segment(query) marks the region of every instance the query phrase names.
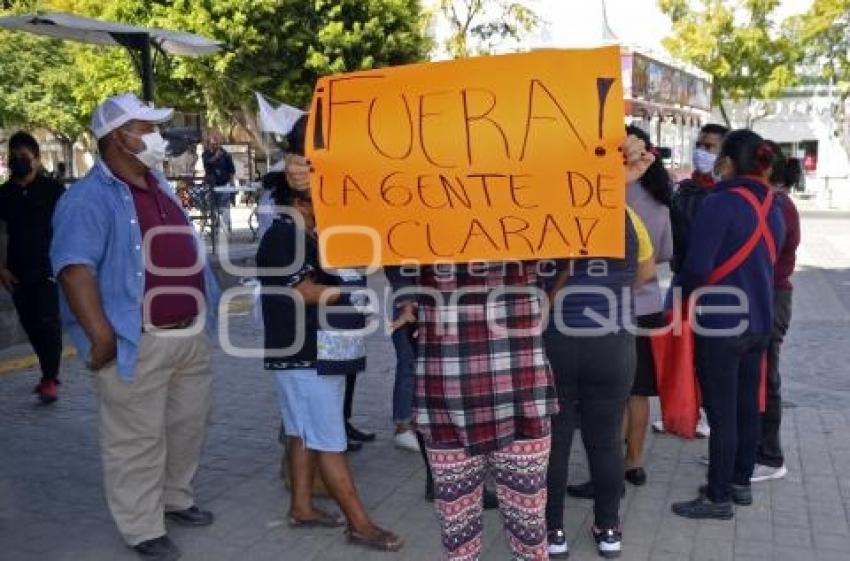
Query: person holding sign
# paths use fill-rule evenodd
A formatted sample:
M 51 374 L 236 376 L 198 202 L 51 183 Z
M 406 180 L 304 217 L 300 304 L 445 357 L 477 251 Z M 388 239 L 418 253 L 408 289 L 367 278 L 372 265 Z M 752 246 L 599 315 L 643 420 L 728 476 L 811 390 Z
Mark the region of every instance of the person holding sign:
M 370 70 L 319 79 L 311 107 L 309 159 L 317 168 L 310 181 L 324 238 L 322 262 L 335 267 L 421 265 L 412 283 L 417 288 L 418 344 L 414 424 L 427 444 L 445 559 L 469 561 L 480 559 L 484 480 L 492 474 L 514 559 L 533 561 L 548 559 L 545 518 L 546 476 L 550 447 L 550 418 L 557 410 L 557 398 L 544 347 L 545 296 L 540 286 L 547 260 L 561 258 L 620 257 L 624 252 L 625 184 L 622 167 L 623 105 L 619 47 L 581 50 L 553 50 Z
M 547 475 L 549 493 L 546 509 L 550 557 L 565 557 L 568 553 L 563 520 L 570 451 L 575 430 L 580 428 L 590 467 L 594 515 L 593 535 L 601 556 L 614 557 L 620 554 L 622 537 L 619 525 L 619 504 L 623 489 L 624 463 L 622 428 L 624 412 L 633 384 L 636 364 L 635 337 L 626 327 L 634 324 L 634 310 L 630 306 L 633 299 L 625 298 L 631 290 L 655 276 L 652 244 L 642 220 L 630 207 L 624 212 L 626 252 L 623 259 L 581 259 L 559 262 L 558 274 L 550 289 L 553 313 L 544 337 L 547 354 L 555 374 L 560 411 L 552 420 L 552 452 Z M 656 159 L 640 138 L 630 134 L 624 146 L 627 182 L 637 181 Z
M 362 279 L 356 274 L 344 274 L 344 278 L 329 274 L 320 265 L 310 189 L 295 189 L 287 180 L 275 190 L 275 203 L 290 210 L 277 217 L 261 241 L 257 254 L 258 275 L 263 288 L 262 299 L 266 351 L 265 368 L 275 372 L 284 429 L 287 436 L 287 455 L 292 482 L 289 525 L 296 528 L 335 528 L 347 524 L 348 541 L 381 551 L 398 551 L 403 543 L 399 537 L 375 524 L 366 511 L 357 493 L 345 456 L 348 446 L 343 409 L 347 375 L 365 368 L 365 347 L 360 337 L 344 335 L 343 330 L 359 328 L 361 321 L 351 317 L 351 306 L 361 306 L 364 294 L 357 290 L 343 290 L 342 284 L 362 285 Z M 317 467 L 327 488 L 344 513 L 346 521 L 313 505 L 313 481 Z

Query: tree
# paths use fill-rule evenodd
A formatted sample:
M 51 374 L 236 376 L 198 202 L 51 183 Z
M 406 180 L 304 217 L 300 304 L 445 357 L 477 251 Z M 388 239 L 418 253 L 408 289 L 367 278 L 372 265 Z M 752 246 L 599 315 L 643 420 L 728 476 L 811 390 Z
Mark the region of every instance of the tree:
M 492 52 L 496 42 L 506 40 L 520 41 L 540 23 L 540 19 L 533 9 L 522 2 L 506 0 L 440 0 L 439 11 L 449 25 L 450 34 L 445 43 L 445 49 L 451 57 L 458 58 Z
M 789 32 L 798 36 L 802 47 L 803 61 L 809 69 L 821 69 L 815 74 L 824 79 L 835 83 L 845 97 L 850 89 L 850 60 L 847 55 L 850 50 L 850 0 L 815 0 L 807 13 L 792 18 L 788 25 Z
M 65 160 L 70 160 L 71 144 L 85 129 L 88 114 L 82 111 L 72 94 L 67 69 L 73 66 L 73 58 L 65 43 L 33 35 L 2 30 L 0 36 L 0 87 L 0 128 L 44 128 L 51 131 L 63 146 Z M 4 3 L 0 15 L 31 10 L 31 2 L 10 1 Z
M 303 106 L 308 102 L 316 79 L 324 74 L 373 68 L 423 60 L 431 50 L 418 0 L 212 0 L 41 0 L 39 7 L 132 24 L 193 32 L 224 42 L 224 50 L 216 56 L 193 58 L 155 56 L 156 102 L 189 111 L 204 111 L 211 122 L 223 126 L 238 122 L 252 131 L 249 115 L 255 90 L 291 104 Z M 35 124 L 32 116 L 37 98 L 50 89 L 72 101 L 71 106 L 55 106 L 78 123 L 106 96 L 140 87 L 132 59 L 125 50 L 69 43 L 50 42 L 54 47 L 18 32 L 13 42 L 36 41 L 31 48 L 18 49 L 4 41 L 0 53 L 0 73 L 5 72 L 8 63 L 21 68 L 53 68 L 53 72 L 33 72 L 28 79 L 37 91 L 19 104 L 31 109 L 15 112 L 14 118 L 22 124 Z M 18 2 L 13 8 L 14 12 L 32 11 L 31 2 Z M 17 75 L 1 83 L 19 86 L 25 78 Z M 0 120 L 4 114 L 6 87 L 0 93 Z M 41 63 L 47 57 L 54 61 L 50 66 Z M 55 48 L 59 55 L 50 55 L 50 48 Z
M 172 81 L 179 95 L 190 95 L 194 104 L 205 107 L 213 120 L 221 123 L 234 119 L 250 130 L 250 124 L 245 119 L 255 91 L 266 93 L 272 98 L 302 107 L 309 101 L 315 81 L 322 75 L 423 61 L 431 47 L 425 32 L 425 23 L 418 0 L 220 0 L 214 3 L 204 0 L 177 0 L 154 8 L 150 23 L 158 26 L 197 32 L 226 43 L 225 52 L 213 59 L 175 58 L 169 61 Z
M 815 0 L 807 13 L 791 19 L 788 25 L 789 32 L 795 34 L 803 45 L 801 73 L 805 74 L 805 78 L 811 81 L 830 84 L 830 122 L 834 128 L 831 133 L 840 139 L 845 149 L 850 151 L 850 131 L 847 112 L 847 100 L 850 95 L 850 61 L 847 56 L 850 51 L 850 0 Z
M 687 0 L 659 0 L 660 9 L 673 21 L 673 34 L 662 42 L 672 55 L 695 65 L 713 76 L 713 103 L 717 105 L 727 125 L 731 125 L 724 103 L 725 99 L 746 102 L 749 108 L 754 100 L 774 97 L 796 81 L 794 67 L 799 57 L 791 36 L 782 33 L 772 19 L 781 0 L 702 0 L 698 2 Z M 748 113 L 747 126 L 751 126 L 754 118 Z

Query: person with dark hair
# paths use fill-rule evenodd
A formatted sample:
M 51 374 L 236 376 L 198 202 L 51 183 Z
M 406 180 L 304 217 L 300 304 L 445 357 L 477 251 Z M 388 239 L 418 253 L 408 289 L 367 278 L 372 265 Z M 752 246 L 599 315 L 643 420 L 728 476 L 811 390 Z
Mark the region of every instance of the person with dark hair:
M 628 326 L 635 324 L 633 299 L 624 297 L 633 289 L 654 278 L 656 274 L 652 243 L 641 218 L 628 205 L 624 213 L 625 229 L 624 240 L 625 254 L 622 259 L 577 259 L 558 262 L 556 279 L 547 287 L 552 299 L 551 314 L 544 338 L 546 353 L 554 373 L 560 411 L 552 419 L 552 444 L 547 476 L 546 518 L 549 558 L 564 558 L 569 552 L 564 527 L 565 494 L 594 500 L 594 516 L 591 531 L 600 555 L 611 558 L 620 555 L 622 547 L 619 507 L 624 488 L 623 422 L 636 371 L 635 338 Z M 641 138 L 629 134 L 623 150 L 627 162 L 626 181 L 633 182 L 644 176 L 656 159 Z M 583 485 L 567 487 L 570 453 L 576 428 L 580 430 L 592 479 Z
M 287 151 L 285 159 L 285 179 L 290 188 L 299 191 L 309 190 L 310 167 L 305 155 L 306 151 L 305 141 L 308 115 L 304 114 L 298 119 L 290 132 L 286 135 Z M 357 372 L 353 372 L 346 376 L 345 395 L 343 409 L 346 433 L 348 440 L 348 451 L 352 452 L 361 450 L 364 443 L 371 442 L 376 439 L 375 433 L 364 431 L 357 428 L 350 422 L 353 415 L 353 404 L 356 386 Z
M 761 420 L 761 436 L 757 452 L 756 463 L 751 481 L 758 482 L 781 478 L 787 476 L 780 436 L 780 430 L 782 414 L 781 381 L 779 366 L 781 348 L 791 320 L 793 286 L 791 280 L 796 261 L 796 252 L 801 238 L 799 213 L 787 191 L 799 180 L 799 166 L 795 169 L 777 144 L 768 141 L 775 155 L 770 182 L 775 190 L 776 199 L 781 207 L 785 226 L 785 240 L 778 255 L 774 270 L 774 280 L 773 321 L 767 357 L 768 358 L 766 408 Z
M 49 249 L 52 237 L 51 222 L 55 207 L 65 190 L 62 184 L 49 177 L 42 168 L 38 142 L 28 133 L 21 131 L 12 135 L 9 140 L 11 178 L 0 187 L 0 220 L 6 223 L 8 233 L 6 265 L 0 264 L 0 284 L 10 292 L 21 324 L 38 358 L 42 376 L 34 391 L 43 403 L 48 404 L 57 401 L 62 344 L 58 289 L 50 264 Z
M 654 360 L 648 336 L 639 334 L 635 337 L 636 353 L 636 366 L 633 386 L 627 403 L 623 426 L 624 437 L 626 442 L 625 479 L 635 486 L 643 486 L 647 478 L 643 465 L 643 451 L 646 431 L 649 423 L 649 396 L 657 395 Z M 673 252 L 669 207 L 672 190 L 669 176 L 660 158 L 656 158 L 639 180 L 628 183 L 627 189 L 627 203 L 640 218 L 647 231 L 651 245 L 654 249 L 654 260 L 656 264 L 669 262 Z M 633 292 L 637 327 L 644 329 L 663 327 L 664 322 L 661 292 L 657 278 L 651 278 L 638 287 Z M 581 484 L 567 486 L 567 494 L 577 498 L 591 499 L 595 496 L 592 481 Z M 647 133 L 637 126 L 627 126 L 626 134 L 637 138 L 643 149 L 654 154 L 655 150 Z
M 790 192 L 796 191 L 803 192 L 805 189 L 805 176 L 802 163 L 799 158 L 794 158 L 792 157 L 787 159 L 786 170 L 786 176 L 784 182 L 785 188 Z
M 56 180 L 60 182 L 64 181 L 67 177 L 67 168 L 65 162 L 58 162 L 54 171 L 53 175 Z
M 703 201 L 691 229 L 688 254 L 677 279 L 695 327 L 695 367 L 710 428 L 708 484 L 702 487 L 696 500 L 672 504 L 674 514 L 689 518 L 731 519 L 733 515 L 732 503 L 746 505 L 752 504 L 751 481 L 756 457 L 760 426 L 758 395 L 762 357 L 768 348 L 773 324 L 774 263 L 786 235 L 781 208 L 769 183 L 775 155 L 769 145 L 757 134 L 749 130 L 735 130 L 724 139 L 714 172 L 723 179 Z M 697 291 L 709 285 L 721 290 Z
M 672 198 L 671 209 L 671 218 L 674 247 L 674 257 L 671 263 L 672 271 L 677 272 L 681 267 L 687 255 L 690 227 L 703 200 L 711 191 L 715 184 L 715 178 L 713 174 L 714 164 L 719 154 L 722 142 L 729 129 L 721 125 L 715 124 L 706 124 L 700 130 L 693 153 L 693 162 L 694 168 L 691 178 L 683 180 L 679 185 Z
M 339 277 L 326 273 L 320 266 L 311 193 L 308 189 L 296 189 L 286 181 L 274 191 L 276 205 L 290 208 L 293 213 L 280 213 L 261 240 L 256 259 L 262 288 L 275 290 L 262 292 L 262 307 L 265 330 L 265 368 L 275 372 L 282 420 L 286 435 L 288 470 L 291 478 L 289 524 L 295 528 L 340 527 L 347 524 L 348 541 L 383 551 L 398 551 L 404 543 L 398 536 L 377 526 L 368 515 L 358 495 L 345 456 L 348 445 L 343 411 L 348 373 L 361 367 L 358 357 L 322 357 L 322 348 L 334 345 L 321 334 L 319 313 L 333 314 L 335 307 L 356 305 L 358 293 L 343 290 Z M 319 510 L 313 503 L 314 479 L 317 466 L 326 487 L 344 513 L 345 521 L 336 515 Z M 296 271 L 284 274 L 272 271 L 291 268 L 300 254 L 304 255 Z M 298 293 L 299 297 L 279 292 L 285 289 Z M 304 303 L 298 312 L 297 299 Z
M 590 427 L 586 441 L 594 465 L 594 483 L 599 482 L 600 513 L 592 533 L 601 553 L 613 556 L 621 547 L 617 509 L 623 482 L 622 451 L 622 417 L 634 370 L 634 344 L 626 331 L 591 348 L 583 338 L 575 337 L 567 350 L 555 328 L 542 333 L 550 309 L 540 291 L 544 281 L 538 262 L 516 261 L 512 262 L 425 265 L 405 284 L 418 290 L 416 317 L 418 331 L 414 425 L 425 443 L 432 476 L 445 560 L 473 560 L 481 557 L 485 482 L 489 474 L 495 481 L 498 503 L 514 559 L 538 561 L 569 553 L 563 526 L 563 502 L 572 434 L 581 411 L 589 411 L 582 419 L 582 429 Z M 611 260 L 613 287 L 630 286 L 637 273 L 639 260 L 651 263 L 652 249 L 646 246 L 638 259 L 637 215 L 629 211 L 623 213 L 631 243 L 628 260 Z M 628 174 L 639 178 L 651 163 L 648 153 L 629 140 L 624 148 Z M 594 276 L 588 269 L 590 260 L 578 260 L 575 268 L 583 280 Z M 580 316 L 588 301 L 572 300 L 569 318 Z M 566 261 L 556 270 L 560 279 L 569 271 Z M 613 360 L 599 362 L 601 347 Z M 606 305 L 593 298 L 594 312 Z M 560 404 L 564 412 L 553 418 Z M 590 386 L 589 393 L 574 393 Z
M 680 182 L 672 197 L 670 211 L 673 240 L 673 257 L 670 263 L 671 270 L 676 273 L 680 270 L 687 254 L 691 226 L 703 200 L 712 190 L 715 184 L 714 164 L 718 156 L 722 142 L 729 129 L 723 125 L 709 123 L 702 127 L 698 136 L 693 154 L 694 169 L 691 177 Z M 711 432 L 702 413 L 695 433 L 700 437 L 707 437 Z M 653 431 L 664 432 L 663 421 L 660 419 L 652 423 Z
M 635 339 L 637 354 L 637 362 L 634 384 L 628 402 L 624 425 L 626 442 L 625 479 L 636 486 L 645 485 L 647 477 L 643 465 L 643 448 L 649 421 L 649 396 L 657 395 L 655 366 L 649 335 L 639 334 Z M 670 178 L 661 160 L 657 158 L 639 180 L 629 184 L 627 191 L 627 203 L 640 217 L 647 228 L 652 245 L 655 250 L 654 257 L 656 265 L 670 262 L 673 256 L 673 242 L 670 212 L 672 189 Z M 638 327 L 642 329 L 660 328 L 664 326 L 663 303 L 660 286 L 656 277 L 636 288 L 633 294 Z M 638 127 L 629 126 L 626 133 L 635 136 L 643 141 L 646 150 L 652 151 L 653 147 L 647 134 Z
M 206 180 L 214 189 L 212 200 L 213 204 L 213 210 L 219 214 L 223 225 L 229 233 L 232 228 L 230 213 L 233 197 L 232 193 L 214 191 L 218 188 L 231 187 L 235 174 L 235 167 L 231 154 L 221 146 L 221 138 L 218 133 L 211 133 L 207 141 L 207 146 L 202 155 L 202 159 Z

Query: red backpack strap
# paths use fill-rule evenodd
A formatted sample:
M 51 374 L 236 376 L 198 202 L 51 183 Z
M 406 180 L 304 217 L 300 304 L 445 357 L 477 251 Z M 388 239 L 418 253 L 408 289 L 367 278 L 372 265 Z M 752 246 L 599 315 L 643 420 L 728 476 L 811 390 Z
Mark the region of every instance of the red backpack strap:
M 749 190 L 744 188 L 735 188 L 730 191 L 743 197 L 754 210 L 757 217 L 757 225 L 755 230 L 744 244 L 728 259 L 720 265 L 712 272 L 707 281 L 708 286 L 715 284 L 741 266 L 751 255 L 762 239 L 765 241 L 769 253 L 771 264 L 775 263 L 777 256 L 777 250 L 775 240 L 767 222 L 767 218 L 774 199 L 774 193 L 770 188 L 763 202 L 759 202 L 758 198 Z

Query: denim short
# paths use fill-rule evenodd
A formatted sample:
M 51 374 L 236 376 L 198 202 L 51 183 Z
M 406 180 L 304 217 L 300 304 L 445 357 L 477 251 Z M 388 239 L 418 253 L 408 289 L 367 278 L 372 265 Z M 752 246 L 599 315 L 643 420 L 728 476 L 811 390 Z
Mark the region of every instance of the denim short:
M 287 436 L 300 437 L 307 449 L 323 452 L 344 452 L 347 448 L 347 440 L 343 415 L 346 376 L 319 376 L 315 369 L 299 369 L 275 371 L 281 416 Z

